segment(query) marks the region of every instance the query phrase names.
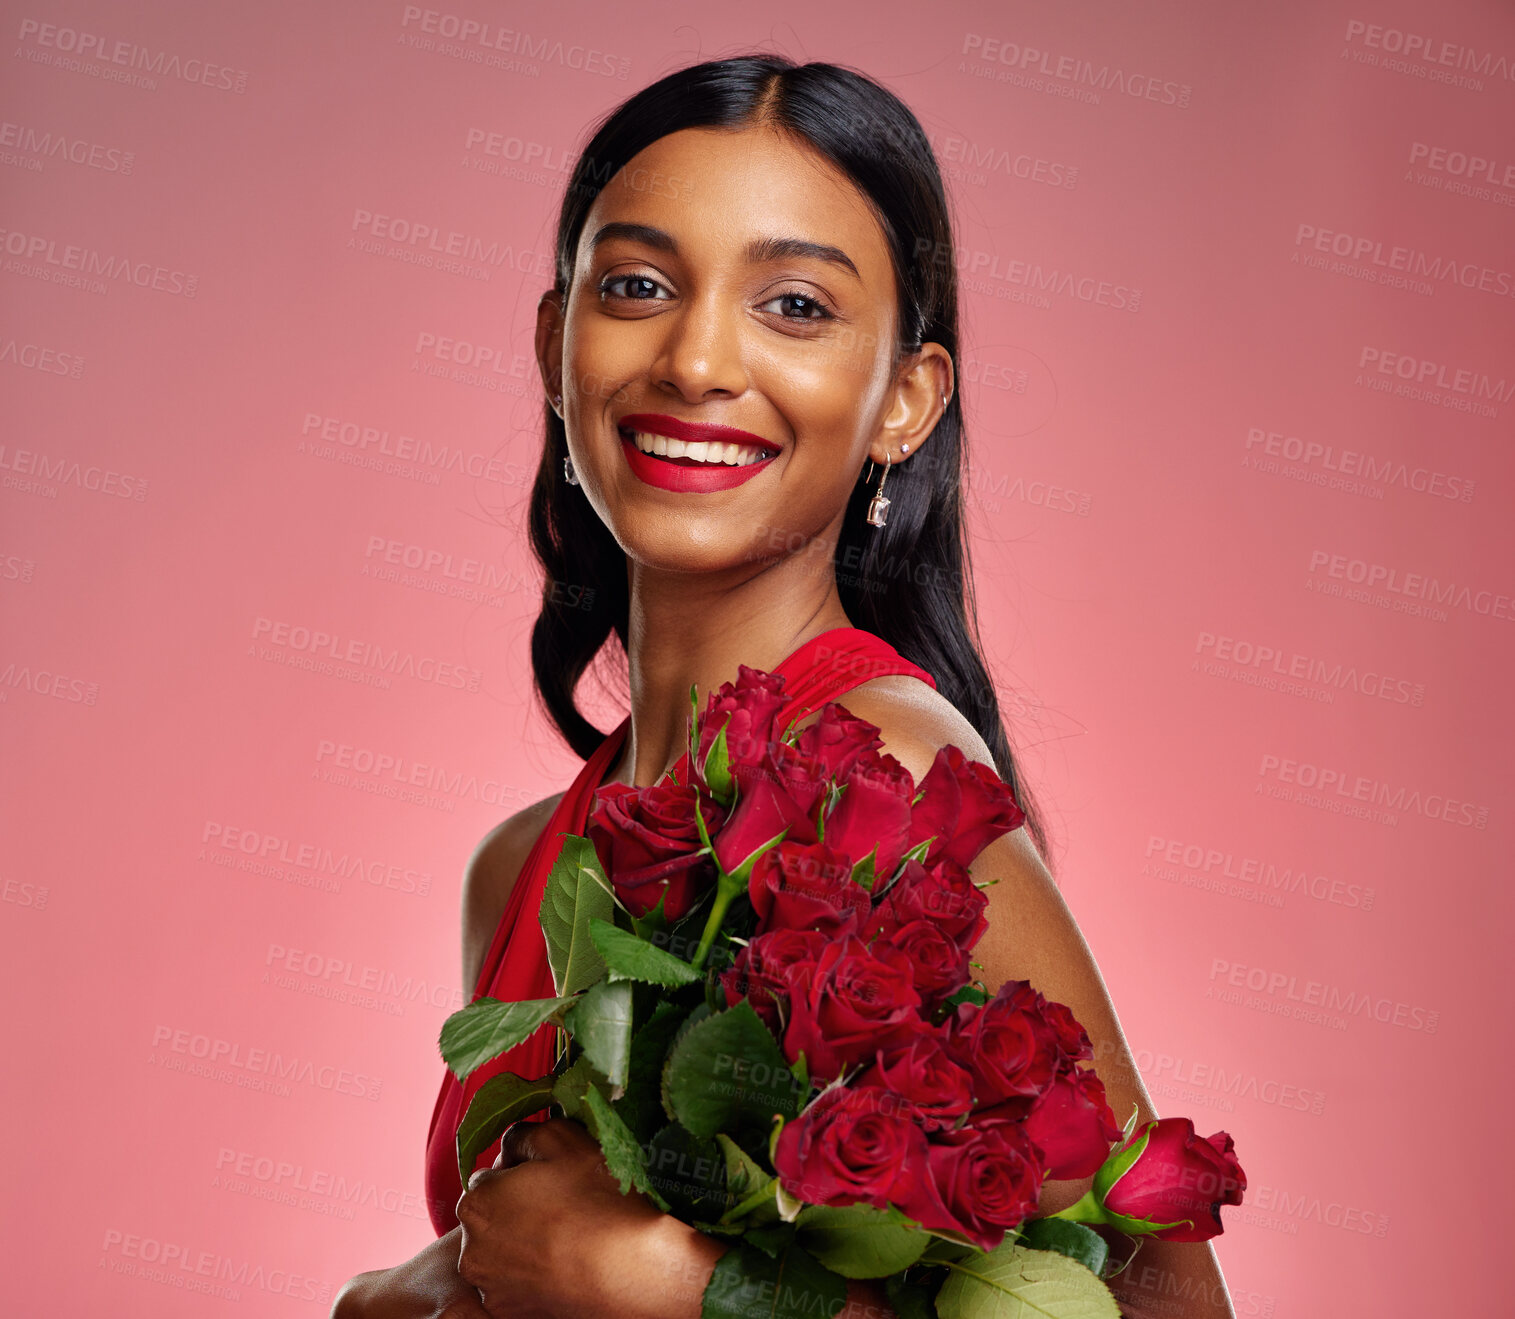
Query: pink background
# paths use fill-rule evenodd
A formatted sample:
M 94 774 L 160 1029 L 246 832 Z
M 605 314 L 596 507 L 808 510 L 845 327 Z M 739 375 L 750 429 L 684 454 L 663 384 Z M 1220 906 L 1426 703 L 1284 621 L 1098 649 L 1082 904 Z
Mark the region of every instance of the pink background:
M 1051 818 L 1054 869 L 1098 957 L 1158 1107 L 1235 1135 L 1251 1187 L 1217 1244 L 1239 1315 L 1491 1313 L 1508 1288 L 1481 1264 L 1503 1245 L 1506 1054 L 1496 1046 L 1512 898 L 1493 862 L 1510 852 L 1511 424 L 1515 414 L 1515 20 L 1496 3 L 1213 5 L 765 5 L 741 19 L 699 4 L 345 4 L 5 4 L 0 127 L 0 610 L 0 797 L 6 817 L 0 912 L 10 1313 L 319 1316 L 349 1274 L 406 1259 L 430 1239 L 420 1175 L 443 1017 L 457 1005 L 459 876 L 471 848 L 498 819 L 566 785 L 578 765 L 531 706 L 526 642 L 537 587 L 522 528 L 542 412 L 530 337 L 566 171 L 594 118 L 675 66 L 761 46 L 869 71 L 917 111 L 947 171 L 964 273 L 963 391 L 976 476 L 970 503 L 983 628 L 1014 741 Z M 437 679 L 313 670 L 300 628 L 403 653 Z M 489 249 L 460 272 L 425 263 L 421 225 Z M 507 48 L 484 50 L 443 36 L 465 21 Z M 1017 262 L 1075 277 L 1036 294 Z M 131 274 L 79 276 L 75 247 Z M 1152 95 L 1089 89 L 1104 68 Z

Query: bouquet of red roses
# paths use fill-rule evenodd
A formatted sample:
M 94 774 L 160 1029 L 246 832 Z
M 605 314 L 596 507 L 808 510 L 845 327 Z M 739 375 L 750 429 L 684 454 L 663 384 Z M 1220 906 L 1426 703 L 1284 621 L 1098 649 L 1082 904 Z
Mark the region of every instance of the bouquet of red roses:
M 945 746 L 920 784 L 883 748 L 878 729 L 831 702 L 805 730 L 775 729 L 785 680 L 745 666 L 699 710 L 692 688 L 689 749 L 656 785 L 601 787 L 585 836 L 566 836 L 539 913 L 558 996 L 524 1003 L 480 998 L 444 1023 L 440 1050 L 459 1079 L 552 1022 L 562 1030 L 559 1063 L 553 1075 L 527 1079 L 503 1072 L 479 1088 L 457 1132 L 461 1180 L 511 1122 L 554 1105 L 587 1125 L 622 1185 L 730 1244 L 703 1296 L 706 1316 L 735 1316 L 760 1298 L 765 1315 L 834 1314 L 845 1303 L 846 1279 L 882 1279 L 893 1308 L 905 1316 L 1119 1316 L 1105 1277 L 1109 1244 L 1089 1223 L 1171 1240 L 1201 1241 L 1221 1232 L 1220 1205 L 1240 1203 L 1246 1181 L 1226 1132 L 1201 1140 L 1186 1117 L 1118 1128 L 1094 1069 L 1090 1039 L 1068 1009 L 1017 980 L 991 994 L 973 978 L 972 949 L 985 930 L 987 901 L 968 868 L 987 843 L 1023 824 L 1023 814 L 994 770 Z M 1043 1181 L 1094 1176 L 1091 1192 L 1058 1215 L 1036 1216 Z

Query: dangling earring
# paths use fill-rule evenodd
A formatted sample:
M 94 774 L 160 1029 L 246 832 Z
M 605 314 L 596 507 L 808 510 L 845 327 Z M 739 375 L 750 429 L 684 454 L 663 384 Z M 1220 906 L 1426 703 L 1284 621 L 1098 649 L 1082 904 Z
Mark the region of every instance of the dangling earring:
M 563 463 L 564 478 L 567 484 L 576 486 L 580 484 L 571 460 L 571 456 L 565 452 Z M 563 395 L 556 393 L 551 396 L 551 402 L 555 410 L 561 405 Z
M 886 519 L 886 510 L 891 501 L 883 495 L 883 490 L 891 460 L 886 451 L 886 466 L 881 476 L 878 488 L 869 504 L 866 520 L 869 524 L 878 527 L 884 527 Z

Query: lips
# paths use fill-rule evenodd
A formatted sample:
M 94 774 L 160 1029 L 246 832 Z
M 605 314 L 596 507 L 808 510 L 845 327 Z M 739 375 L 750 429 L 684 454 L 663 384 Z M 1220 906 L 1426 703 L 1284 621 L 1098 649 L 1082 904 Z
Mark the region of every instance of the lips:
M 782 447 L 765 437 L 736 428 L 719 424 L 690 422 L 662 414 L 627 414 L 619 419 L 617 424 L 623 431 L 637 431 L 661 435 L 691 443 L 696 442 L 734 443 L 753 446 L 772 451 Z
M 763 437 L 736 428 L 706 423 L 698 424 L 659 414 L 628 414 L 618 420 L 623 452 L 633 473 L 647 485 L 676 492 L 708 492 L 731 488 L 752 479 L 772 462 L 780 447 Z M 664 436 L 690 444 L 737 445 L 761 449 L 771 455 L 758 461 L 735 465 L 719 462 L 672 459 L 643 452 L 632 438 L 634 432 Z

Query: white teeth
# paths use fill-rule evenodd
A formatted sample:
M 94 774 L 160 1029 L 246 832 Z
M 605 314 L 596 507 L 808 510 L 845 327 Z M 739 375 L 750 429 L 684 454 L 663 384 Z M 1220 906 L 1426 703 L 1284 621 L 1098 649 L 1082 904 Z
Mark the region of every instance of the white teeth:
M 673 458 L 684 457 L 703 463 L 745 466 L 762 460 L 765 452 L 757 447 L 730 442 L 692 442 L 641 432 L 633 432 L 633 441 L 642 452 Z

